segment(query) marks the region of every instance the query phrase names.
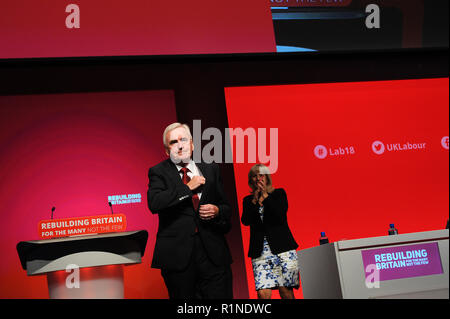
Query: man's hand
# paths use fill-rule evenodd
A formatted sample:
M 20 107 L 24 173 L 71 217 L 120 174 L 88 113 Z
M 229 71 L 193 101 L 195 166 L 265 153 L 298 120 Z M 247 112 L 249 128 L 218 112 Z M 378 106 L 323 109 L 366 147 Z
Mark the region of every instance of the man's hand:
M 196 189 L 202 185 L 205 184 L 205 178 L 202 176 L 194 176 L 186 185 L 189 187 L 191 191 Z
M 209 220 L 214 218 L 218 215 L 219 211 L 219 208 L 216 206 L 212 204 L 207 204 L 203 205 L 200 205 L 199 210 L 199 217 L 203 220 Z

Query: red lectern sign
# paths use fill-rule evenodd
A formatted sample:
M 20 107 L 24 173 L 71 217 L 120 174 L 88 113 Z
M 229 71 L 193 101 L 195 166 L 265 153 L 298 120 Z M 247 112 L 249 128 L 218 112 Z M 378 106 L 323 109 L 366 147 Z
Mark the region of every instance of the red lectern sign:
M 105 215 L 82 217 L 51 220 L 44 220 L 39 222 L 38 228 L 39 238 L 44 239 L 55 238 L 72 236 L 104 233 L 113 232 L 120 232 L 126 230 L 126 216 L 122 214 L 108 214 L 110 215 Z

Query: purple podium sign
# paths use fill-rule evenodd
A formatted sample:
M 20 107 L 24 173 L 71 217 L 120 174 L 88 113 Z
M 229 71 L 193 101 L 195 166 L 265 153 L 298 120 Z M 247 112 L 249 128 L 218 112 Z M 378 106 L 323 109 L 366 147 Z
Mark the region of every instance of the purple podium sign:
M 364 267 L 366 271 L 366 280 L 371 273 L 366 269 L 376 269 L 379 273 L 379 281 L 383 281 L 404 278 L 433 275 L 443 273 L 438 244 L 436 241 L 432 243 L 426 243 L 402 246 L 398 246 L 367 250 L 361 251 Z

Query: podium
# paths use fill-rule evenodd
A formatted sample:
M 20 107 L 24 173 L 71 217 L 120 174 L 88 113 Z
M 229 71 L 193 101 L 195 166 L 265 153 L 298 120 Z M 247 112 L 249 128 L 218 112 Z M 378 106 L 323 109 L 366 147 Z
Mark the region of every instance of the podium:
M 304 299 L 363 299 L 374 298 L 397 299 L 449 299 L 449 229 L 441 230 L 368 238 L 340 241 L 298 251 L 299 268 Z
M 86 298 L 119 299 L 124 297 L 123 272 L 123 265 L 128 265 L 141 263 L 141 258 L 144 254 L 148 236 L 148 231 L 142 230 L 141 231 L 121 232 L 69 237 L 34 241 L 25 241 L 17 243 L 17 249 L 22 267 L 31 276 L 46 274 L 50 299 L 82 299 Z

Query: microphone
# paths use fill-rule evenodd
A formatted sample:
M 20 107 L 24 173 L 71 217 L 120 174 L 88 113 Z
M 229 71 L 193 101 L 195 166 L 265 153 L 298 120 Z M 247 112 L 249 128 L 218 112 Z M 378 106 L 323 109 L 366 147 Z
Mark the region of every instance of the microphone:
M 109 205 L 111 210 L 111 214 L 113 215 L 113 210 L 111 202 L 108 202 Z
M 56 208 L 54 207 L 52 207 L 51 212 L 51 218 L 53 221 L 53 214 Z

